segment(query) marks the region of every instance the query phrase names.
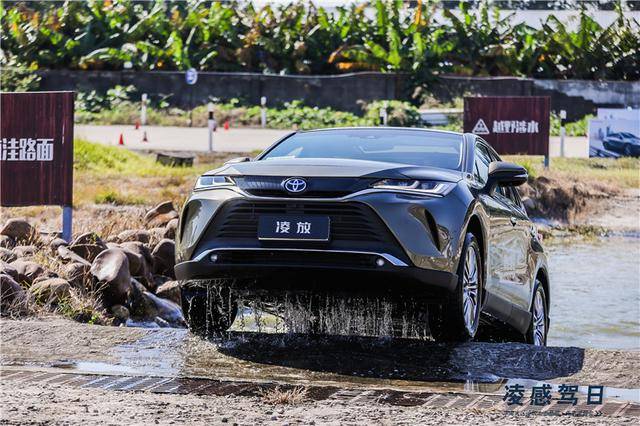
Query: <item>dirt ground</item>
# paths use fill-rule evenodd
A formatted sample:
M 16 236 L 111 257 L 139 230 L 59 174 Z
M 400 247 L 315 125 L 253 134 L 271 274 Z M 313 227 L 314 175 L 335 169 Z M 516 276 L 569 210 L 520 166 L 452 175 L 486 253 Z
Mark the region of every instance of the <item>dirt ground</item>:
M 252 381 L 271 381 L 298 384 L 309 383 L 360 388 L 388 386 L 399 389 L 420 390 L 435 387 L 429 383 L 465 379 L 483 382 L 506 378 L 543 380 L 548 382 L 587 385 L 595 384 L 620 388 L 640 388 L 640 351 L 601 350 L 572 348 L 533 348 L 528 345 L 473 343 L 450 347 L 413 339 L 387 340 L 339 337 L 316 340 L 303 336 L 299 338 L 249 333 L 226 342 L 204 341 L 183 329 L 147 329 L 84 325 L 66 320 L 49 318 L 45 320 L 0 321 L 1 352 L 0 359 L 2 365 L 31 365 L 52 367 L 88 361 L 112 364 L 114 369 L 134 369 L 142 374 L 164 376 L 205 377 L 215 379 L 238 379 Z
M 627 189 L 619 194 L 606 199 L 594 206 L 593 210 L 590 214 L 578 221 L 578 224 L 583 224 L 601 227 L 605 228 L 614 232 L 640 232 L 640 189 Z
M 275 405 L 266 403 L 260 397 L 228 397 L 185 395 L 170 395 L 141 392 L 111 392 L 98 389 L 74 389 L 69 387 L 45 384 L 15 386 L 10 380 L 0 382 L 0 396 L 3 402 L 0 411 L 0 423 L 9 425 L 88 424 L 191 424 L 195 425 L 226 424 L 252 425 L 259 424 L 308 424 L 362 424 L 373 425 L 406 424 L 450 425 L 459 424 L 501 425 L 506 424 L 556 425 L 609 424 L 636 424 L 637 419 L 621 417 L 611 418 L 575 416 L 552 416 L 474 410 L 436 409 L 425 407 L 403 407 L 363 404 L 355 402 L 305 402 L 294 405 Z

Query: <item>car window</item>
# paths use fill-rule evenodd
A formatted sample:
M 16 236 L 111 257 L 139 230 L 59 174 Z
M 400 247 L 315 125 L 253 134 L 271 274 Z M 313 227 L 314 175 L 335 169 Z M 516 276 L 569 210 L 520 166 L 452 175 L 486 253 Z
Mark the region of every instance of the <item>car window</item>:
M 523 207 L 522 201 L 518 191 L 517 188 L 513 187 L 505 187 L 508 191 L 507 195 L 511 202 L 517 207 L 522 209 Z
M 456 170 L 460 170 L 462 166 L 462 155 L 463 137 L 459 134 L 431 131 L 396 129 L 377 129 L 364 128 L 360 129 L 337 129 L 297 133 L 285 139 L 261 157 L 260 160 L 274 160 L 286 158 L 328 158 L 361 160 L 386 162 L 420 166 L 429 166 Z
M 489 152 L 485 146 L 477 142 L 475 150 L 474 163 L 474 176 L 477 181 L 482 184 L 485 185 L 488 179 L 488 175 L 489 165 L 492 161 Z

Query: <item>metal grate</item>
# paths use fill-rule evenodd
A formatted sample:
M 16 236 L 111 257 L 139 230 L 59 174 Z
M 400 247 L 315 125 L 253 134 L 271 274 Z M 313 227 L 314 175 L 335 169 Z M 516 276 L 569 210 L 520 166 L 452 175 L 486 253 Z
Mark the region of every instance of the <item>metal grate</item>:
M 363 241 L 379 243 L 387 243 L 393 241 L 393 237 L 377 215 L 367 206 L 361 203 L 351 202 L 262 202 L 243 200 L 234 200 L 227 203 L 217 215 L 212 225 L 214 231 L 213 238 L 257 238 L 258 219 L 259 215 L 289 214 L 326 216 L 330 217 L 331 237 L 332 241 Z
M 304 386 L 306 390 L 306 398 L 315 401 L 357 402 L 409 407 L 414 406 L 424 406 L 439 408 L 524 412 L 530 415 L 547 415 L 556 414 L 580 416 L 623 416 L 640 418 L 640 405 L 636 403 L 606 401 L 604 405 L 586 405 L 582 402 L 575 406 L 558 405 L 555 401 L 541 410 L 537 407 L 529 405 L 527 400 L 522 406 L 507 406 L 500 395 L 488 394 L 447 392 L 443 393 L 404 391 L 385 389 L 341 389 L 331 386 Z M 276 387 L 287 390 L 297 386 L 292 384 L 256 383 L 237 381 L 225 381 L 201 378 L 157 377 L 81 374 L 74 372 L 66 372 L 29 370 L 25 371 L 4 367 L 0 372 L 0 378 L 15 385 L 21 383 L 44 383 L 64 386 L 97 388 L 115 391 L 146 391 L 156 393 L 207 395 L 226 396 L 232 395 L 254 397 Z

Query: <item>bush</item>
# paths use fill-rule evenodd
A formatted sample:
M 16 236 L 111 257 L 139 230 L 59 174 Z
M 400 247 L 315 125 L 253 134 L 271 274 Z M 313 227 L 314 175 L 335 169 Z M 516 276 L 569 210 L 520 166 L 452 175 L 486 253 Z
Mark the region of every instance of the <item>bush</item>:
M 369 7 L 364 3 L 337 7 L 331 11 L 302 0 L 279 5 L 256 6 L 250 2 L 105 0 L 60 2 L 5 1 L 0 9 L 2 49 L 33 69 L 42 69 L 119 70 L 129 65 L 135 70 L 185 70 L 193 67 L 200 70 L 257 72 L 291 74 L 328 74 L 358 71 L 404 72 L 408 74 L 414 86 L 425 86 L 439 74 L 524 76 L 536 78 L 634 80 L 640 79 L 639 25 L 624 8 L 624 1 L 615 2 L 617 18 L 607 26 L 599 25 L 586 6 L 580 8 L 576 26 L 552 15 L 541 22 L 541 28 L 513 23 L 510 15 L 502 14 L 487 1 L 461 2 L 456 14 L 443 2 L 407 2 L 387 0 L 372 0 Z
M 588 134 L 588 130 L 589 120 L 595 117 L 592 115 L 587 115 L 578 121 L 565 123 L 565 130 L 567 136 L 585 136 Z M 561 121 L 558 115 L 552 113 L 550 120 L 550 134 L 553 136 L 559 136 L 560 134 Z
M 0 60 L 0 66 L 2 70 L 0 73 L 0 88 L 6 92 L 20 92 L 36 90 L 38 88 L 41 77 L 25 66 L 17 61 L 16 57 L 12 57 L 8 60 Z
M 280 109 L 272 108 L 267 108 L 267 120 L 269 128 L 288 129 L 296 128 L 301 129 L 354 126 L 359 126 L 372 124 L 368 120 L 351 113 L 342 111 L 336 111 L 330 108 L 325 108 L 311 107 L 303 105 L 301 101 L 293 101 L 284 104 L 284 107 Z M 246 113 L 246 117 L 249 121 L 258 123 L 260 119 L 261 109 L 259 106 L 254 106 L 247 109 Z
M 409 103 L 395 100 L 390 100 L 386 101 L 380 100 L 369 103 L 364 106 L 366 119 L 372 124 L 376 124 L 380 122 L 380 112 L 387 104 L 387 112 L 388 116 L 387 121 L 387 125 L 391 126 L 408 127 L 422 126 L 422 122 L 420 114 L 417 108 Z

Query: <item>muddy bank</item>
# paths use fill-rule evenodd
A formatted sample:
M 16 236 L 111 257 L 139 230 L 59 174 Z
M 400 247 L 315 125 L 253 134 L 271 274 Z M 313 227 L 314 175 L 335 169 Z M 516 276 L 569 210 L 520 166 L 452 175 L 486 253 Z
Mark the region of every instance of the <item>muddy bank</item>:
M 637 235 L 640 230 L 640 189 L 634 188 L 620 188 L 610 184 L 593 181 L 585 182 L 542 176 L 537 178 L 531 178 L 529 182 L 518 188 L 521 195 L 528 214 L 542 224 L 549 225 L 553 228 L 579 233 L 605 234 L 610 233 L 631 233 Z
M 64 366 L 96 372 L 109 368 L 117 374 L 118 368 L 146 375 L 196 377 L 253 381 L 270 381 L 295 384 L 333 385 L 352 387 L 387 387 L 424 390 L 434 386 L 433 382 L 454 382 L 436 385 L 460 389 L 464 381 L 496 383 L 495 390 L 500 389 L 500 378 L 534 379 L 558 383 L 593 384 L 622 388 L 637 388 L 640 383 L 640 351 L 610 351 L 573 348 L 536 348 L 526 345 L 477 343 L 449 346 L 414 340 L 332 337 L 317 337 L 247 333 L 232 336 L 230 340 L 214 342 L 204 341 L 192 336 L 185 330 L 157 329 L 152 330 L 82 325 L 68 321 L 4 321 L 0 323 L 2 348 L 1 361 L 3 365 Z

